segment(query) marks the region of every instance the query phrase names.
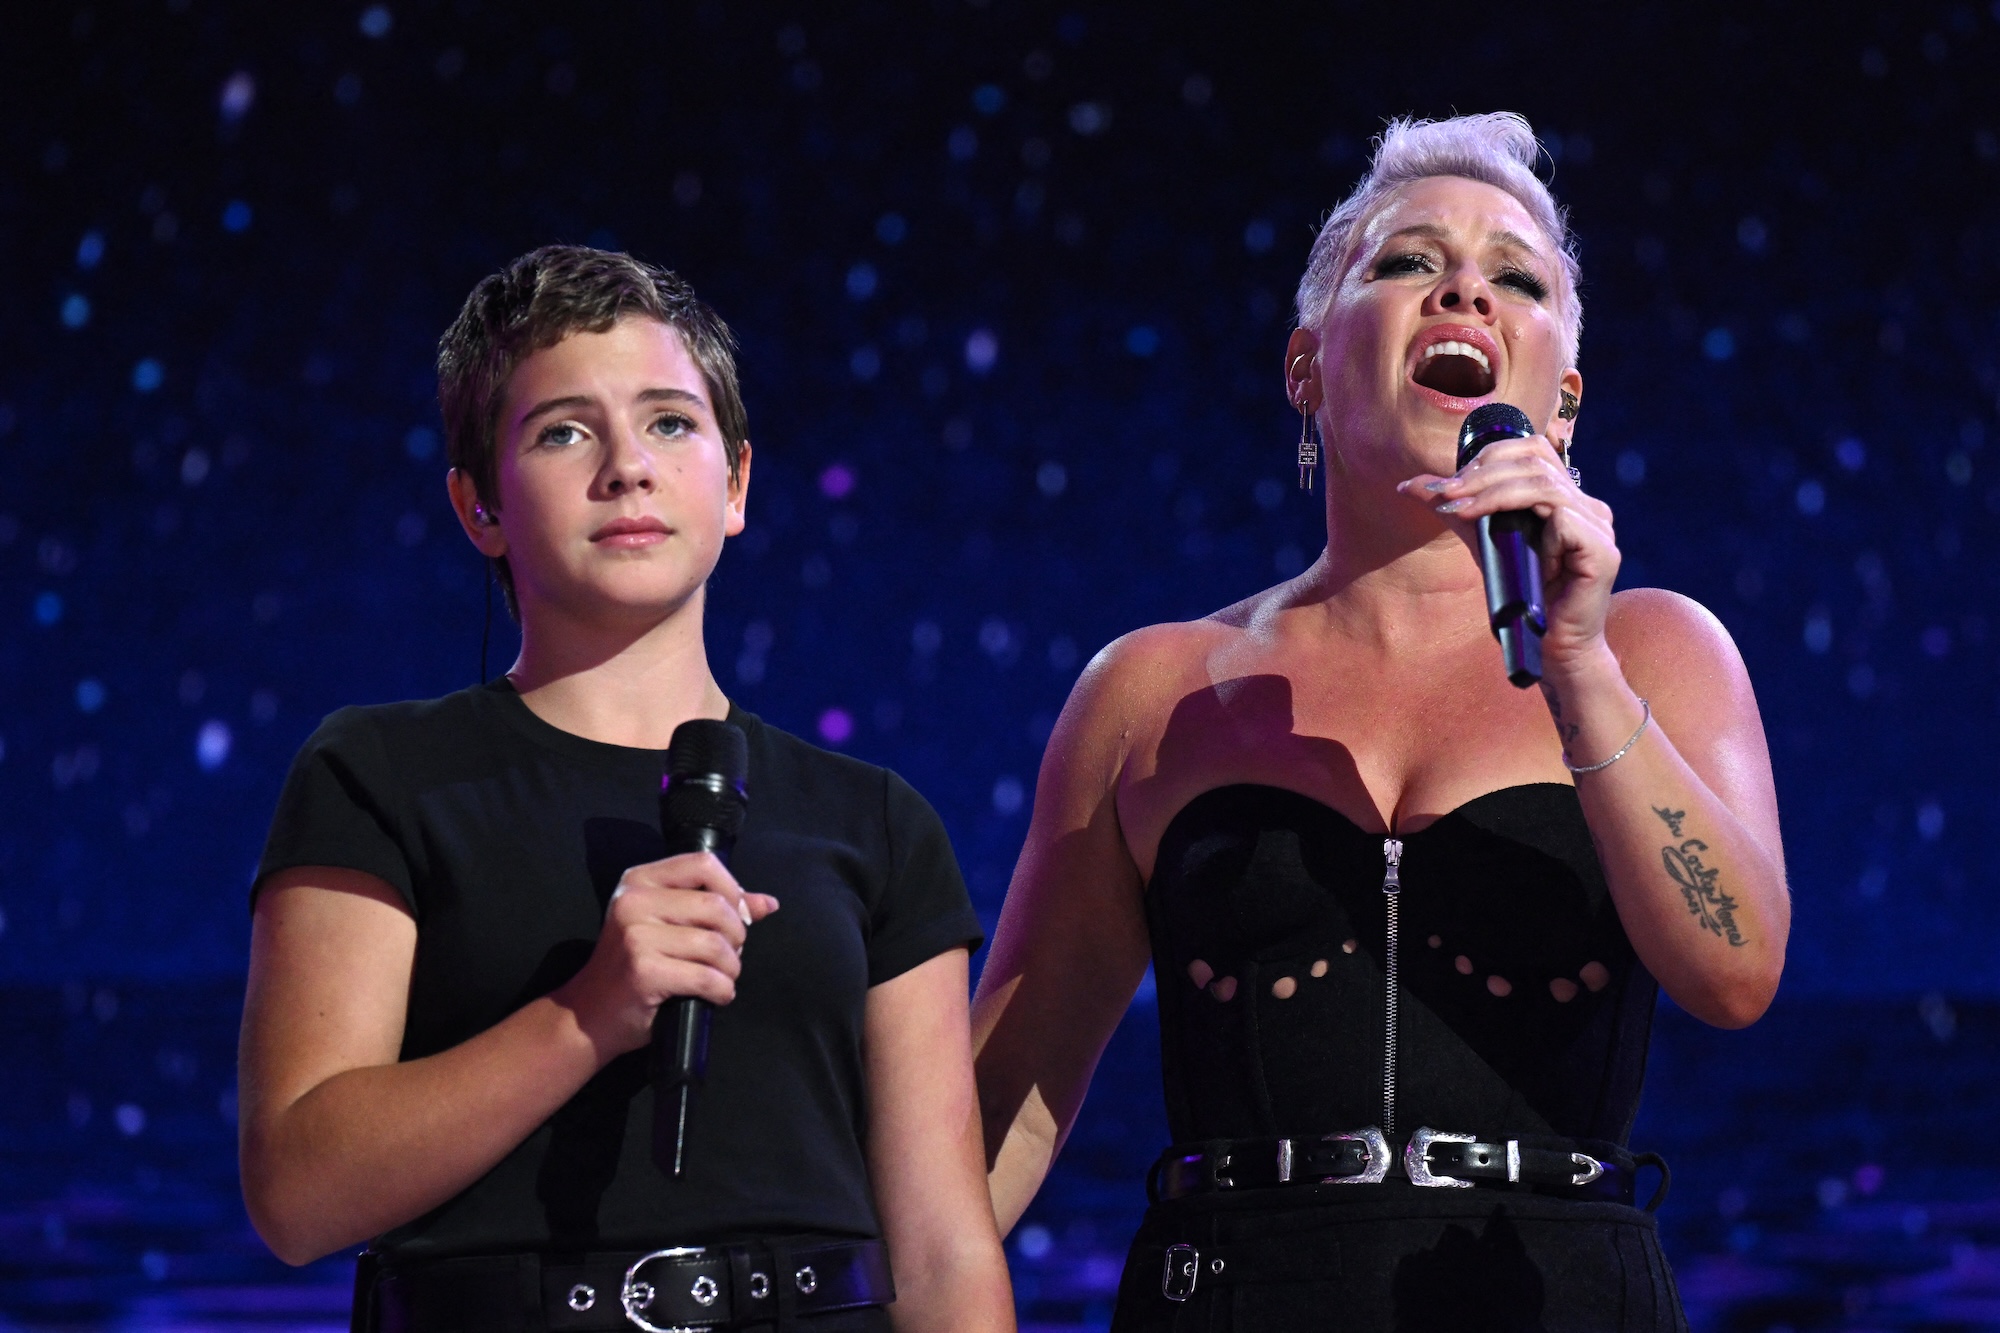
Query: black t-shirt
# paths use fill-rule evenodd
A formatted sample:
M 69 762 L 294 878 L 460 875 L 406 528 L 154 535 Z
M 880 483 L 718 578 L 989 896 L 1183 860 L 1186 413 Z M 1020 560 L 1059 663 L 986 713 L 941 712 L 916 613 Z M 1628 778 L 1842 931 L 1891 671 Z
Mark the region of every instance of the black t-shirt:
M 776 895 L 782 909 L 751 928 L 735 1002 L 715 1010 L 706 1083 L 694 1093 L 684 1176 L 673 1180 L 651 1158 L 652 1092 L 645 1049 L 615 1059 L 488 1173 L 438 1209 L 377 1239 L 374 1247 L 392 1260 L 472 1253 L 646 1249 L 768 1235 L 880 1236 L 863 1154 L 867 1113 L 862 1042 L 866 990 L 954 947 L 976 946 L 981 933 L 940 819 L 919 794 L 889 771 L 818 749 L 733 707 L 729 719 L 747 734 L 749 811 L 730 865 L 746 889 Z M 416 1059 L 457 1045 L 570 979 L 590 955 L 609 896 L 626 868 L 664 855 L 658 803 L 665 753 L 592 742 L 543 722 L 504 681 L 428 701 L 345 709 L 329 716 L 293 761 L 257 876 L 307 864 L 352 868 L 380 877 L 405 897 L 419 929 L 401 1059 Z

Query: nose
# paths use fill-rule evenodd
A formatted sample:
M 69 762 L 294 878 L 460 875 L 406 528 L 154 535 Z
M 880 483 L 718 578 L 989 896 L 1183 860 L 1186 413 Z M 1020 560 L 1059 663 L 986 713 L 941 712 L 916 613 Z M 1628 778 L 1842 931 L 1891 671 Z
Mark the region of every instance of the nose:
M 652 492 L 656 485 L 653 457 L 629 426 L 621 421 L 609 427 L 604 438 L 604 451 L 597 483 L 605 495 L 618 496 L 630 491 Z
M 1475 264 L 1461 263 L 1449 269 L 1432 291 L 1428 302 L 1433 308 L 1429 313 L 1456 311 L 1463 313 L 1468 310 L 1483 319 L 1492 317 L 1495 307 L 1493 295 L 1480 269 Z

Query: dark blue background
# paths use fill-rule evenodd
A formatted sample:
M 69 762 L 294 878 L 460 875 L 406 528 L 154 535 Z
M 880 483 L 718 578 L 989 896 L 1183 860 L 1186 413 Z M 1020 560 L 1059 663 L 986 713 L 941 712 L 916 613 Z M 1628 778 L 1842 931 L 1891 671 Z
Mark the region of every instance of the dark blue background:
M 1483 15 L 1460 7 L 978 3 L 509 6 L 465 0 L 295 8 L 152 0 L 13 16 L 0 187 L 0 978 L 19 1014 L 105 1024 L 94 998 L 130 982 L 224 996 L 245 965 L 247 882 L 285 763 L 322 714 L 338 705 L 446 693 L 478 675 L 482 571 L 447 510 L 430 358 L 470 284 L 514 254 L 552 239 L 621 247 L 679 270 L 737 328 L 757 462 L 748 533 L 733 543 L 712 586 L 709 653 L 726 691 L 772 722 L 898 769 L 940 807 L 989 921 L 1018 851 L 1043 740 L 1082 662 L 1126 629 L 1209 612 L 1301 568 L 1324 540 L 1318 506 L 1295 490 L 1280 363 L 1291 294 L 1318 218 L 1351 187 L 1385 115 L 1518 108 L 1535 122 L 1584 246 L 1586 396 L 1576 461 L 1618 513 L 1626 583 L 1685 591 L 1723 618 L 1750 664 L 1775 758 L 1796 916 L 1783 1004 L 1883 1014 L 1938 1042 L 1939 1014 L 1999 991 L 1994 819 L 1996 415 L 2000 400 L 1998 4 L 1581 6 Z M 1158 1121 L 1143 1072 L 1093 1104 L 1148 1141 Z M 226 1099 L 226 1053 L 180 1083 Z M 515 644 L 500 614 L 492 669 Z

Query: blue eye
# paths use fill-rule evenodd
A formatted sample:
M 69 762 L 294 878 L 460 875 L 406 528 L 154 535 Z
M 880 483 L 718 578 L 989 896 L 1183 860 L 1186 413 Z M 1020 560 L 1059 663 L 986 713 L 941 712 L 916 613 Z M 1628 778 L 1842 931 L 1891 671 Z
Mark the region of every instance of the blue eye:
M 536 439 L 538 445 L 560 448 L 576 442 L 583 432 L 575 424 L 565 422 L 552 424 L 541 431 Z
M 697 430 L 696 424 L 690 417 L 677 413 L 666 413 L 656 419 L 653 428 L 658 432 L 669 437 L 677 437 L 693 433 Z
M 1510 286 L 1538 301 L 1544 298 L 1548 293 L 1546 285 L 1532 275 L 1518 269 L 1508 269 L 1497 275 L 1497 282 Z

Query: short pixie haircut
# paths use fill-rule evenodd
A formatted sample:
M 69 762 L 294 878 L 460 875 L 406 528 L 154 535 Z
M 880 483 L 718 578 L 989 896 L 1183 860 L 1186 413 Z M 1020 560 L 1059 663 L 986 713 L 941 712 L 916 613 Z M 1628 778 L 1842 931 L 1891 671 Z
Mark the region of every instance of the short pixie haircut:
M 653 319 L 674 330 L 705 379 L 732 479 L 738 477 L 748 428 L 735 362 L 736 339 L 726 324 L 673 272 L 625 254 L 580 246 L 548 245 L 521 256 L 478 283 L 438 345 L 438 392 L 449 462 L 469 478 L 483 504 L 498 510 L 498 421 L 511 373 L 529 356 L 577 332 L 602 333 L 627 315 Z M 511 610 L 516 610 L 510 571 L 503 556 L 494 562 Z
M 1527 119 L 1514 112 L 1495 112 L 1436 121 L 1401 118 L 1391 120 L 1378 140 L 1367 172 L 1351 194 L 1327 217 L 1314 243 L 1295 298 L 1299 327 L 1314 328 L 1324 319 L 1336 289 L 1353 258 L 1353 247 L 1365 223 L 1399 187 L 1430 177 L 1457 176 L 1489 184 L 1513 196 L 1535 220 L 1556 253 L 1559 271 L 1554 284 L 1566 365 L 1576 366 L 1581 331 L 1580 272 L 1575 239 L 1568 227 L 1567 210 L 1559 206 L 1535 170 L 1543 152 Z

